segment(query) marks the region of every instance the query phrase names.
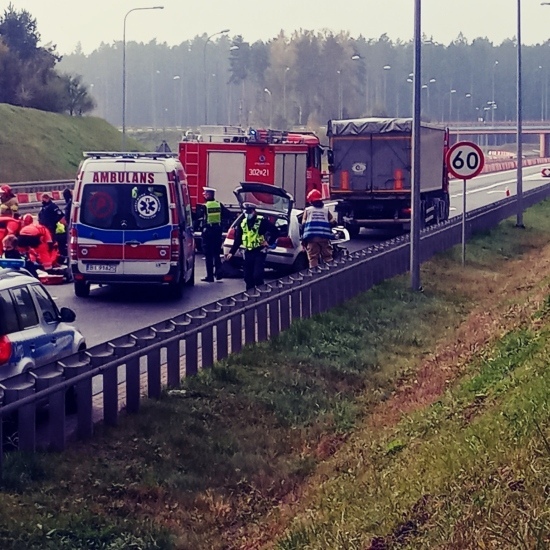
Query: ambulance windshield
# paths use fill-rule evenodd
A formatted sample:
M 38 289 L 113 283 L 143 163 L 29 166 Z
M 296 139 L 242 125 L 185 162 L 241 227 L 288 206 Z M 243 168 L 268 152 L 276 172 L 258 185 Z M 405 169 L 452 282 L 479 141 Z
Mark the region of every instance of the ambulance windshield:
M 87 225 L 101 229 L 126 230 L 143 230 L 159 227 L 167 224 L 169 220 L 168 211 L 167 188 L 162 185 L 137 185 L 87 184 L 84 189 L 81 205 L 81 222 Z

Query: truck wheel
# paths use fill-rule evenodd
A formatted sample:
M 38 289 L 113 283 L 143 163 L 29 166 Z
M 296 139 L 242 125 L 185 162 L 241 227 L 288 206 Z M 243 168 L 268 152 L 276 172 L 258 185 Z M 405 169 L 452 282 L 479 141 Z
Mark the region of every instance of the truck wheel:
M 357 225 L 347 224 L 346 223 L 345 227 L 348 231 L 350 236 L 350 238 L 356 238 L 359 236 L 361 227 Z
M 89 297 L 90 291 L 90 284 L 83 281 L 75 281 L 74 284 L 74 291 L 76 296 L 81 298 L 85 298 Z

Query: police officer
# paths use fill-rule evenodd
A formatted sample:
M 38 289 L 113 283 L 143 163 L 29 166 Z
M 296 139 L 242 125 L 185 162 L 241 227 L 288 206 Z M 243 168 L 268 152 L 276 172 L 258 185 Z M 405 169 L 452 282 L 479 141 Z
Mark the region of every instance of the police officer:
M 242 220 L 236 227 L 234 241 L 229 253 L 226 256 L 226 260 L 229 261 L 242 244 L 244 250 L 244 263 L 243 268 L 246 291 L 260 285 L 264 284 L 264 276 L 265 262 L 268 246 L 276 239 L 278 232 L 277 228 L 265 218 L 256 212 L 255 204 L 247 202 L 243 204 L 244 215 Z
M 215 200 L 215 189 L 207 187 L 204 190 L 204 196 L 205 200 L 202 233 L 202 246 L 205 257 L 206 269 L 206 277 L 200 280 L 207 282 L 214 282 L 214 276 L 219 282 L 221 279 L 221 262 L 220 255 L 222 244 L 222 219 L 224 214 L 225 208 L 219 201 Z

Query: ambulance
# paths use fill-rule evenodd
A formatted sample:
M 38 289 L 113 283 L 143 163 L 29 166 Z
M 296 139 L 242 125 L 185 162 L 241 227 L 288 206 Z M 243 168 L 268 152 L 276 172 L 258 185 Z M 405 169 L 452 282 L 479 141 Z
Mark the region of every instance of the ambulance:
M 185 172 L 181 163 L 174 154 L 165 152 L 145 153 L 87 152 L 78 172 L 74 190 L 69 237 L 69 255 L 74 281 L 74 290 L 77 297 L 89 297 L 91 284 L 145 283 L 166 285 L 175 298 L 181 296 L 184 286 L 194 286 L 194 266 L 195 256 L 190 201 Z

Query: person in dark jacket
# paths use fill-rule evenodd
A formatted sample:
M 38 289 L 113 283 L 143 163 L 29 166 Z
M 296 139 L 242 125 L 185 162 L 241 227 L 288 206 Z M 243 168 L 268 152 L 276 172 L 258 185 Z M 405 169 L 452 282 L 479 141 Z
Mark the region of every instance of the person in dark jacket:
M 71 189 L 65 188 L 62 193 L 65 201 L 65 205 L 63 211 L 64 213 L 65 223 L 67 230 L 70 226 L 70 216 L 72 205 L 72 197 L 73 197 Z
M 55 239 L 57 223 L 64 217 L 64 213 L 53 201 L 51 197 L 48 193 L 43 193 L 41 198 L 42 202 L 42 206 L 38 214 L 38 219 L 39 223 L 47 228 L 53 239 Z
M 264 284 L 264 275 L 266 255 L 268 246 L 276 240 L 278 233 L 277 229 L 268 219 L 261 215 L 257 214 L 255 205 L 252 203 L 243 203 L 244 215 L 241 222 L 236 225 L 234 241 L 230 250 L 225 258 L 228 262 L 242 245 L 244 249 L 244 263 L 243 268 L 246 291 L 260 285 Z

